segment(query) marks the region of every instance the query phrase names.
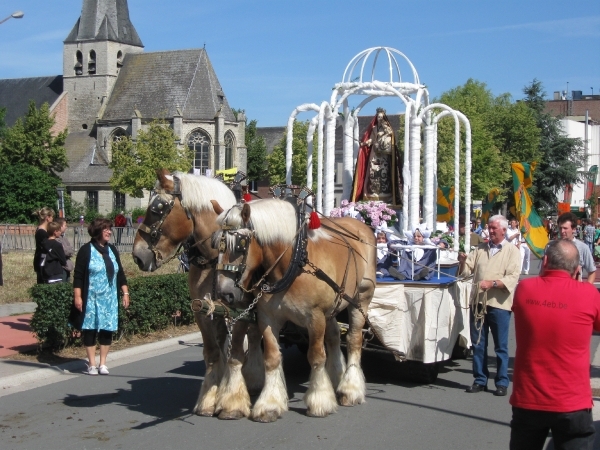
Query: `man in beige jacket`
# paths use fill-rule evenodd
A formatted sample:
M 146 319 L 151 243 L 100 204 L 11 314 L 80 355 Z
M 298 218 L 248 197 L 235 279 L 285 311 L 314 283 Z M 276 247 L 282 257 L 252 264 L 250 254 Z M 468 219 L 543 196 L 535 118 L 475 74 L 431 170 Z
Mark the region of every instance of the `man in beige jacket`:
M 476 393 L 487 390 L 489 371 L 487 365 L 487 353 L 489 330 L 492 333 L 497 362 L 495 382 L 496 388 L 494 395 L 505 396 L 509 385 L 508 370 L 508 336 L 513 296 L 520 274 L 521 260 L 519 248 L 507 242 L 505 237 L 508 226 L 507 218 L 497 215 L 490 218 L 488 224 L 490 239 L 488 243 L 480 244 L 469 254 L 460 253 L 458 257 L 460 264 L 460 271 L 462 275 L 474 274 L 471 304 L 471 335 L 473 354 L 473 375 L 475 379 L 473 385 L 465 391 L 469 393 Z

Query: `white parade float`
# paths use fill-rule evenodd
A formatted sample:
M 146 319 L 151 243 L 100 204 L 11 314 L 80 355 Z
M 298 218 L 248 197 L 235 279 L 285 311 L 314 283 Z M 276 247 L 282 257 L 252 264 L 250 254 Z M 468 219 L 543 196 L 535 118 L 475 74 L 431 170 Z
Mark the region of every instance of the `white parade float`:
M 404 233 L 420 225 L 421 218 L 429 230 L 436 230 L 437 188 L 437 129 L 439 121 L 445 117 L 453 118 L 455 127 L 454 168 L 455 212 L 460 211 L 461 185 L 465 187 L 463 212 L 467 222 L 466 229 L 470 229 L 471 188 L 471 132 L 469 120 L 460 112 L 440 103 L 431 103 L 426 85 L 421 82 L 415 67 L 401 51 L 387 47 L 375 47 L 364 50 L 351 59 L 344 71 L 341 82 L 335 84 L 329 101 L 302 104 L 293 111 L 287 122 L 286 182 L 291 185 L 292 167 L 292 132 L 294 122 L 301 113 L 311 113 L 307 135 L 307 185 L 312 186 L 313 163 L 317 165 L 315 208 L 327 217 L 335 206 L 334 186 L 335 182 L 335 139 L 336 127 L 341 126 L 343 131 L 343 199 L 348 199 L 352 191 L 353 177 L 360 145 L 358 117 L 365 106 L 377 99 L 386 98 L 398 99 L 398 111 L 404 110 L 403 163 L 402 176 L 403 180 L 402 205 L 400 212 L 400 232 Z M 437 376 L 437 363 L 449 359 L 457 342 L 464 348 L 470 347 L 468 305 L 470 282 L 443 275 L 434 277 L 427 282 L 379 282 L 369 312 L 369 319 L 375 332 L 384 342 L 370 343 L 368 348 L 390 352 L 398 359 L 425 363 L 416 370 L 423 374 L 422 380 L 430 381 Z M 459 227 L 454 226 L 454 247 L 445 253 L 444 257 L 456 260 L 459 248 Z M 464 248 L 470 248 L 470 235 L 466 232 Z M 313 135 L 317 131 L 317 149 L 315 158 Z M 385 73 L 385 79 L 376 79 L 376 74 Z M 464 142 L 461 142 L 461 126 L 464 131 Z M 403 80 L 401 74 L 408 74 L 408 81 Z M 461 156 L 465 166 L 461 169 Z M 465 152 L 461 155 L 461 145 Z

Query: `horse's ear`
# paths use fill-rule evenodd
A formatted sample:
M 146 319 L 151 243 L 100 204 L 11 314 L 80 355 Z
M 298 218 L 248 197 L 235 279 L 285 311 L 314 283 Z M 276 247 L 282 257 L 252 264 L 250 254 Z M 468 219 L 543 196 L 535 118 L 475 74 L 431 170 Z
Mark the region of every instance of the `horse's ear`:
M 219 201 L 214 200 L 210 200 L 211 203 L 216 214 L 219 215 L 223 212 L 223 209 L 218 202 Z
M 251 209 L 249 205 L 250 204 L 245 203 L 243 206 L 241 213 L 241 216 L 244 223 L 246 226 L 249 222 L 251 213 Z
M 162 188 L 168 190 L 172 189 L 174 185 L 173 182 L 173 177 L 167 169 L 157 169 L 156 171 L 158 179 Z

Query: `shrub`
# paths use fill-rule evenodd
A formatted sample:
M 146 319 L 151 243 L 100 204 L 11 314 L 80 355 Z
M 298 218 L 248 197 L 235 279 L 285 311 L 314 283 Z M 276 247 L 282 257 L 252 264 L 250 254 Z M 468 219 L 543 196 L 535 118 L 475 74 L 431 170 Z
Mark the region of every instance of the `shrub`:
M 163 329 L 173 322 L 173 314 L 180 312 L 177 322 L 180 325 L 189 325 L 194 319 L 193 314 L 190 308 L 190 298 L 186 274 L 170 274 L 150 277 L 132 278 L 128 283 L 131 295 L 130 306 L 126 311 L 119 305 L 119 325 L 117 336 L 139 334 L 144 334 Z M 38 306 L 31 320 L 31 327 L 40 344 L 55 349 L 73 344 L 77 340 L 73 337 L 73 329 L 68 323 L 68 318 L 73 300 L 73 289 L 71 283 L 61 283 L 52 285 L 34 285 L 31 290 L 31 295 Z

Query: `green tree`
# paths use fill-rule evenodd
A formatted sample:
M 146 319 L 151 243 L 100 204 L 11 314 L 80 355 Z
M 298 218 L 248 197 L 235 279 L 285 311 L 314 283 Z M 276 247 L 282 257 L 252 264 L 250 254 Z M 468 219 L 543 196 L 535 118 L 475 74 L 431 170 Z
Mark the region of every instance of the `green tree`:
M 114 171 L 110 181 L 112 189 L 139 198 L 143 197 L 143 191 L 152 189 L 156 180 L 156 169 L 165 168 L 171 171 L 179 170 L 186 173 L 191 167 L 192 156 L 190 150 L 185 146 L 179 148 L 176 143 L 178 139 L 168 124 L 162 121 L 153 121 L 147 130 L 141 130 L 138 134 L 136 142 L 129 138 L 113 143 L 112 150 L 112 161 L 108 166 Z
M 30 101 L 27 113 L 24 118 L 18 119 L 14 126 L 6 129 L 0 153 L 0 164 L 5 165 L 27 164 L 50 174 L 64 171 L 68 164 L 64 146 L 67 134 L 67 129 L 55 136 L 52 135 L 51 130 L 55 123 L 54 119 L 49 112 L 49 106 L 45 102 L 38 110 L 34 102 Z
M 258 181 L 264 178 L 267 173 L 267 152 L 265 138 L 257 134 L 257 120 L 253 120 L 246 124 L 245 133 L 245 143 L 247 150 L 247 165 L 248 179 L 251 181 Z
M 558 200 L 557 194 L 568 184 L 574 184 L 581 181 L 581 173 L 577 170 L 584 165 L 584 143 L 579 139 L 567 137 L 564 133 L 559 120 L 545 112 L 545 94 L 542 83 L 535 78 L 530 84 L 524 87 L 523 92 L 525 96 L 523 103 L 529 108 L 533 115 L 540 133 L 539 151 L 540 157 L 539 163 L 534 174 L 534 206 L 544 215 L 555 211 Z
M 472 137 L 472 193 L 474 199 L 482 199 L 492 188 L 504 186 L 509 178 L 508 168 L 504 167 L 503 160 L 500 150 L 488 125 L 488 119 L 494 106 L 495 100 L 493 95 L 484 83 L 470 79 L 465 84 L 442 94 L 439 101 L 463 113 L 470 121 Z M 454 186 L 454 147 L 455 125 L 452 115 L 440 120 L 438 127 L 438 185 L 443 186 Z M 464 174 L 464 130 L 461 126 L 461 169 Z M 464 182 L 460 189 L 464 194 Z
M 36 219 L 31 215 L 34 210 L 46 206 L 56 209 L 57 196 L 56 188 L 61 182 L 58 177 L 30 164 L 20 163 L 3 167 L 3 174 L 0 178 L 0 223 L 31 223 Z
M 306 185 L 307 151 L 308 146 L 307 141 L 307 134 L 309 125 L 309 121 L 295 121 L 293 127 L 293 135 L 292 148 L 293 152 L 292 163 L 292 184 L 299 185 Z M 285 158 L 287 142 L 287 129 L 283 137 L 275 147 L 271 155 L 267 156 L 269 180 L 271 185 L 278 184 L 284 184 L 286 181 L 286 175 Z M 312 190 L 316 187 L 317 171 L 317 161 L 316 157 L 317 141 L 315 132 L 313 143 L 315 143 L 313 150 L 313 183 Z
M 535 116 L 527 106 L 521 102 L 513 102 L 509 94 L 505 94 L 495 97 L 484 83 L 470 79 L 465 84 L 442 94 L 440 101 L 466 115 L 470 122 L 472 133 L 472 193 L 474 199 L 483 199 L 491 189 L 497 187 L 501 189 L 504 198 L 512 199 L 512 180 L 510 163 L 515 162 L 528 162 L 539 161 L 541 157 L 539 150 L 540 132 L 536 125 Z M 452 117 L 441 119 L 438 129 L 438 183 L 443 186 L 454 185 L 454 121 Z M 464 151 L 464 130 L 461 130 L 461 165 Z M 460 191 L 464 193 L 464 183 Z

